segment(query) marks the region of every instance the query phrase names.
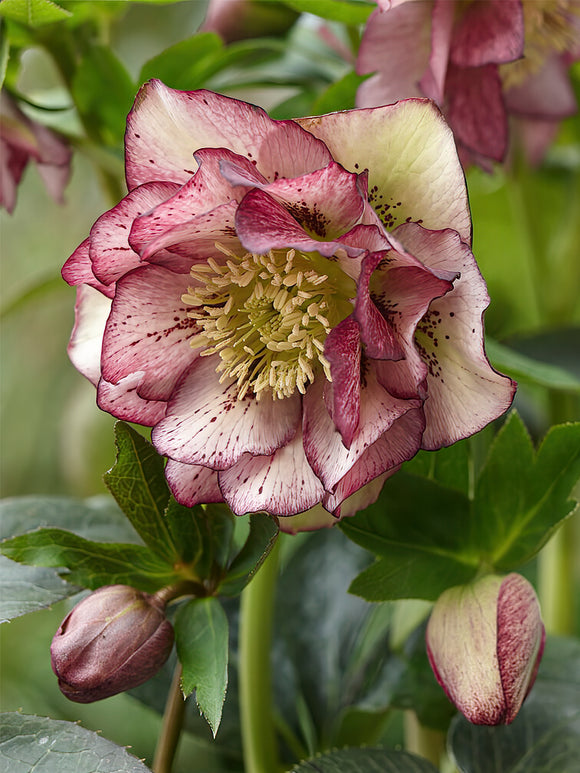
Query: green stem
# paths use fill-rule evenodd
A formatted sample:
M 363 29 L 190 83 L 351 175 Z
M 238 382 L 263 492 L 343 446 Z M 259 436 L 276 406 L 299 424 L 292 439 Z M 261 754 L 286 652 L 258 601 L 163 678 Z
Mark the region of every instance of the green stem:
M 152 769 L 153 773 L 171 773 L 173 763 L 180 737 L 185 711 L 185 701 L 181 689 L 181 681 L 182 669 L 179 662 L 175 669 L 166 704 L 163 718 L 162 727 L 155 753 Z
M 538 587 L 543 620 L 547 633 L 559 635 L 572 635 L 574 631 L 574 591 L 573 593 L 575 529 L 574 519 L 570 519 L 563 524 L 540 553 L 538 569 L 539 573 Z
M 279 768 L 272 701 L 271 657 L 272 625 L 278 566 L 279 540 L 264 563 L 242 594 L 239 639 L 239 700 L 245 773 L 275 773 Z
M 405 750 L 423 757 L 428 760 L 437 768 L 439 768 L 445 752 L 445 735 L 441 732 L 421 725 L 414 711 L 410 710 L 405 712 L 404 716 Z

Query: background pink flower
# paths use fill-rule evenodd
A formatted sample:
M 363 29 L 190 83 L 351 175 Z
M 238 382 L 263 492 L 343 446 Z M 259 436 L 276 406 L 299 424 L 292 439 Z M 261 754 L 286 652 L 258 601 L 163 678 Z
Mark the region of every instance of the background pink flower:
M 257 107 L 205 91 L 178 92 L 154 80 L 143 87 L 128 118 L 126 138 L 127 197 L 101 217 L 63 268 L 65 280 L 79 286 L 75 325 L 69 351 L 75 366 L 97 386 L 99 406 L 117 417 L 153 427 L 152 441 L 168 461 L 165 474 L 177 499 L 186 505 L 225 500 L 236 514 L 264 510 L 285 517 L 282 526 L 289 531 L 328 525 L 373 500 L 385 478 L 421 448 L 436 449 L 473 433 L 506 410 L 513 396 L 513 382 L 491 370 L 483 349 L 482 314 L 489 300 L 470 248 L 471 226 L 463 176 L 448 127 L 431 103 L 414 99 L 384 108 L 350 111 L 294 121 L 274 121 Z

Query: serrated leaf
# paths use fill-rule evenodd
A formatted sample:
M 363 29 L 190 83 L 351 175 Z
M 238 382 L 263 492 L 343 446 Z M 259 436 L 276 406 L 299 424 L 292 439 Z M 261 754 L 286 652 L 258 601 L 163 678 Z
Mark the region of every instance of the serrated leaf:
M 548 637 L 544 655 L 535 685 L 515 720 L 510 726 L 486 727 L 472 725 L 460 715 L 452 722 L 448 742 L 456 764 L 462 773 L 576 773 L 580 756 L 580 703 L 577 698 L 580 693 L 580 645 L 577 641 Z
M 4 0 L 0 5 L 0 14 L 15 21 L 22 23 L 34 28 L 66 19 L 70 17 L 71 13 L 50 0 Z
M 580 380 L 570 372 L 561 367 L 534 359 L 492 340 L 486 339 L 486 348 L 488 356 L 493 366 L 498 370 L 522 383 L 536 384 L 555 390 L 569 392 L 575 394 L 580 394 Z
M 75 723 L 16 713 L 2 713 L 0 717 L 0 770 L 12 773 L 29 773 L 34 770 L 46 773 L 149 773 L 149 769 L 140 761 L 127 752 L 125 748 L 116 745 L 94 732 L 88 731 Z
M 283 0 L 287 5 L 297 11 L 303 13 L 309 13 L 328 20 L 340 22 L 351 25 L 364 24 L 376 6 L 367 2 L 358 0 Z
M 219 727 L 227 688 L 228 670 L 228 621 L 222 606 L 216 598 L 194 599 L 183 606 L 178 612 L 175 622 L 175 630 L 177 653 L 183 669 L 182 680 L 182 689 L 185 696 L 190 695 L 195 689 L 197 705 L 209 724 L 215 738 Z
M 432 773 L 436 773 L 437 769 L 428 760 L 403 751 L 374 748 L 361 748 L 343 749 L 316 756 L 314 759 L 305 761 L 292 768 L 291 773 Z
M 251 579 L 272 549 L 278 536 L 279 528 L 275 519 L 269 515 L 258 513 L 249 516 L 250 524 L 250 531 L 248 537 L 241 550 L 235 557 L 228 570 L 224 581 L 220 584 L 219 591 L 221 595 L 238 595 Z
M 144 541 L 149 547 L 168 562 L 173 563 L 180 559 L 180 552 L 175 544 L 164 513 L 171 496 L 164 475 L 164 460 L 147 440 L 125 422 L 117 422 L 115 426 L 115 441 L 117 449 L 117 459 L 112 469 L 104 475 L 104 481 L 121 508 Z
M 92 542 L 67 531 L 56 529 L 41 529 L 4 541 L 0 546 L 0 552 L 11 560 L 36 566 L 69 569 L 65 576 L 67 581 L 93 590 L 106 584 L 126 584 L 148 592 L 153 592 L 180 579 L 172 568 L 146 547 L 132 544 Z

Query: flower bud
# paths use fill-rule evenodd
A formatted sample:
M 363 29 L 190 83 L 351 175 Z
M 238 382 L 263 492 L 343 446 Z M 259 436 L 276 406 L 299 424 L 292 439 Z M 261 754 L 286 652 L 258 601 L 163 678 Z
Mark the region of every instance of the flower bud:
M 426 632 L 427 650 L 431 666 L 438 681 L 450 699 L 469 721 L 475 724 L 490 725 L 508 724 L 513 721 L 534 682 L 544 648 L 545 632 L 536 595 L 530 583 L 520 575 L 513 573 L 504 577 L 489 575 L 468 585 L 455 587 L 444 592 L 435 604 Z
M 128 586 L 112 585 L 102 587 L 76 605 L 62 622 L 53 639 L 51 646 L 51 664 L 62 692 L 70 700 L 81 703 L 88 703 L 106 698 L 142 684 L 154 675 L 166 661 L 172 649 L 174 637 L 173 629 L 164 612 L 164 604 L 154 597 Z

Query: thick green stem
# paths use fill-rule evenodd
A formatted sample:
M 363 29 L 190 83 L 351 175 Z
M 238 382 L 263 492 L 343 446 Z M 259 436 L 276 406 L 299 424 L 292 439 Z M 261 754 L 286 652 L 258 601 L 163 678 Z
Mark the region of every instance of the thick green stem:
M 410 710 L 405 712 L 404 718 L 405 746 L 406 750 L 423 757 L 431 762 L 436 768 L 440 767 L 445 751 L 445 735 L 441 732 L 421 725 L 414 711 Z
M 157 746 L 152 767 L 153 773 L 171 773 L 174 758 L 177 750 L 185 712 L 185 701 L 181 689 L 181 677 L 182 671 L 181 664 L 178 663 L 175 669 L 172 682 L 169 691 L 164 713 L 162 727 Z
M 575 608 L 573 586 L 574 570 L 575 522 L 571 519 L 564 523 L 540 553 L 538 568 L 539 572 L 538 587 L 543 620 L 548 633 L 559 635 L 572 635 L 574 631 L 574 612 Z
M 272 625 L 278 568 L 279 543 L 277 543 L 253 579 L 242 593 L 239 641 L 239 700 L 245 773 L 275 773 L 279 768 L 272 701 L 271 653 Z

